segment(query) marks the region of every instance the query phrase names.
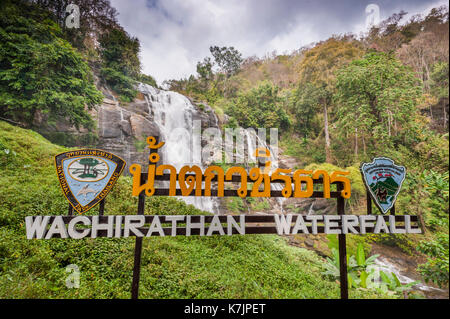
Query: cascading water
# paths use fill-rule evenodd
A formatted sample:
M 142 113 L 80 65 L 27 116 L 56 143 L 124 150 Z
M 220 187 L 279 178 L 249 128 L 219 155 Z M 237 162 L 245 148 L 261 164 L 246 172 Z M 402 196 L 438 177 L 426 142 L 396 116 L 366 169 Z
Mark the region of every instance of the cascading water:
M 188 98 L 178 93 L 170 91 L 159 90 L 147 84 L 140 84 L 139 90 L 144 94 L 149 108 L 149 114 L 153 114 L 154 122 L 158 127 L 161 133 L 160 140 L 164 140 L 165 144 L 161 149 L 163 163 L 173 165 L 178 170 L 185 165 L 196 165 L 204 169 L 201 160 L 201 139 L 193 138 L 193 133 L 195 129 L 201 129 L 194 126 L 194 118 L 198 115 L 199 111 L 194 107 Z M 186 203 L 191 204 L 200 209 L 206 211 L 213 213 L 218 213 L 218 205 L 215 198 L 189 196 L 191 197 L 181 197 Z
M 159 139 L 165 141 L 165 145 L 160 150 L 161 159 L 164 164 L 171 164 L 178 170 L 185 165 L 196 165 L 204 169 L 201 159 L 201 138 L 193 138 L 193 132 L 201 127 L 194 127 L 194 120 L 200 118 L 199 112 L 187 97 L 175 92 L 162 90 L 157 89 L 149 85 L 140 83 L 139 89 L 144 95 L 145 100 L 148 106 L 148 112 L 159 129 L 161 135 Z M 269 159 L 272 163 L 271 174 L 278 166 L 273 148 L 251 130 L 244 130 L 247 146 L 248 162 L 255 162 L 255 157 L 256 145 L 269 149 L 270 153 Z M 218 213 L 218 202 L 216 198 L 187 196 L 189 197 L 181 197 L 186 203 L 191 204 L 200 209 L 214 213 Z M 271 189 L 276 190 L 282 190 L 283 186 L 280 184 L 271 184 Z M 281 212 L 284 198 L 276 198 Z M 218 123 L 217 116 L 214 123 Z
M 278 163 L 277 159 L 274 154 L 275 154 L 275 150 L 271 146 L 267 144 L 265 140 L 260 138 L 254 131 L 250 130 L 245 130 L 245 136 L 247 143 L 247 154 L 248 152 L 247 158 L 249 162 L 255 162 L 256 158 L 255 157 L 256 148 L 256 144 L 258 144 L 258 148 L 267 148 L 270 153 L 269 161 L 271 162 L 271 168 L 270 175 L 278 168 Z M 271 190 L 275 190 L 280 191 L 285 187 L 279 183 L 271 183 Z M 281 212 L 283 212 L 283 204 L 286 198 L 282 197 L 278 197 L 276 200 L 279 206 Z
M 417 281 L 407 276 L 408 275 L 401 272 L 397 265 L 384 256 L 379 256 L 375 261 L 375 265 L 372 267 L 378 271 L 382 271 L 386 273 L 394 273 L 402 284 L 408 284 Z M 414 287 L 419 290 L 426 292 L 430 292 L 431 291 L 441 293 L 445 292 L 445 290 L 429 286 L 419 281 Z

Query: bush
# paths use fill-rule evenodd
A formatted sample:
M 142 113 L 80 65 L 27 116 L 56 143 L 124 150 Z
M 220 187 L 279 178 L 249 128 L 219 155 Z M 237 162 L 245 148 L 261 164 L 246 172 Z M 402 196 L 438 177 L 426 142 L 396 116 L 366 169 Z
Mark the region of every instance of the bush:
M 419 265 L 418 271 L 427 282 L 433 282 L 441 287 L 447 287 L 449 280 L 449 235 L 444 233 L 438 233 L 436 240 L 430 241 L 425 241 L 421 242 L 418 248 L 419 251 L 429 256 L 429 257 L 426 263 Z
M 49 14 L 23 1 L 13 4 L 9 1 L 2 3 L 0 9 L 0 116 L 24 123 L 31 127 L 37 113 L 48 115 L 48 124 L 54 124 L 62 117 L 68 119 L 75 127 L 83 126 L 89 128 L 93 127 L 93 121 L 84 108 L 91 108 L 102 101 L 102 94 L 95 88 L 91 72 L 85 60 L 63 37 L 60 27 L 49 18 Z
M 94 133 L 90 133 L 90 132 L 82 134 L 77 134 L 62 132 L 46 132 L 41 134 L 50 141 L 55 144 L 68 147 L 72 147 L 76 146 L 81 147 L 96 147 L 98 140 L 98 135 Z
M 281 100 L 278 94 L 278 87 L 273 85 L 269 82 L 262 82 L 259 86 L 246 92 L 241 92 L 235 100 L 229 104 L 226 110 L 227 114 L 237 119 L 239 125 L 245 128 L 277 128 L 281 130 L 286 130 L 291 124 L 290 120 L 286 112 L 281 106 Z
M 25 234 L 24 217 L 30 215 L 66 215 L 68 204 L 61 191 L 54 167 L 53 156 L 66 150 L 50 143 L 37 133 L 12 126 L 0 120 L 0 146 L 15 152 L 16 161 L 10 166 L 0 168 L 0 252 L 0 298 L 129 298 L 134 254 L 134 238 L 86 238 L 82 240 L 61 239 L 41 240 L 27 240 Z M 323 260 L 313 252 L 289 246 L 286 239 L 275 235 L 245 235 L 247 236 L 175 237 L 147 238 L 143 240 L 140 286 L 140 298 L 339 298 L 339 286 L 334 282 L 324 281 L 321 274 Z M 121 176 L 106 200 L 105 214 L 136 214 L 137 197 L 130 197 L 131 178 Z M 206 214 L 191 205 L 187 205 L 179 199 L 163 197 L 151 197 L 146 200 L 145 214 Z M 65 285 L 66 275 L 65 266 L 76 263 L 80 270 L 80 289 L 68 289 Z M 353 298 L 371 298 L 390 297 L 384 294 L 351 289 L 349 296 Z M 88 214 L 97 214 L 97 209 L 93 208 Z M 24 164 L 31 166 L 26 169 L 22 168 Z
M 351 173 L 346 176 L 350 179 L 351 185 L 351 198 L 348 200 L 351 205 L 355 205 L 358 204 L 361 198 L 365 198 L 366 194 L 366 189 L 362 180 L 362 177 L 359 168 L 352 166 L 344 169 L 328 163 L 324 163 L 322 164 L 311 164 L 305 167 L 305 169 L 313 171 L 319 169 L 327 171 L 330 174 L 335 171 L 347 171 Z
M 136 82 L 131 78 L 125 75 L 119 71 L 117 71 L 112 68 L 101 68 L 101 75 L 108 85 L 110 85 L 112 89 L 120 95 L 120 99 L 124 102 L 130 102 L 136 97 L 137 93 L 136 87 Z

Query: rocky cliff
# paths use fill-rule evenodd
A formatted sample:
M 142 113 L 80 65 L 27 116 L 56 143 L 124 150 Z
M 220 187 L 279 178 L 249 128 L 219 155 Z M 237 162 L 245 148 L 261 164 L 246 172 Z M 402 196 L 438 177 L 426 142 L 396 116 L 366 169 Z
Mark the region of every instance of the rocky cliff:
M 114 94 L 106 86 L 100 85 L 97 80 L 97 86 L 104 96 L 102 104 L 89 111 L 97 125 L 95 133 L 83 128 L 77 129 L 62 119 L 53 125 L 47 124 L 45 116 L 41 114 L 35 118 L 35 125 L 40 133 L 50 139 L 60 144 L 77 147 L 93 147 L 105 150 L 113 153 L 124 159 L 127 163 L 124 173 L 128 174 L 128 166 L 133 163 L 139 163 L 145 165 L 148 161 L 147 157 L 149 151 L 144 140 L 148 136 L 160 136 L 164 138 L 164 127 L 169 118 L 165 119 L 165 109 L 171 109 L 172 113 L 183 112 L 177 109 L 178 105 L 170 102 L 170 97 L 179 93 L 161 90 L 142 84 L 138 85 L 139 93 L 133 101 L 128 103 L 120 102 Z M 218 121 L 212 109 L 205 104 L 200 108 L 192 101 L 180 95 L 190 107 L 189 112 L 189 121 L 200 120 L 202 129 L 209 127 L 218 127 Z M 159 101 L 165 92 L 169 98 L 167 100 Z M 160 115 L 155 120 L 155 111 Z M 206 145 L 207 141 L 202 141 L 202 145 Z

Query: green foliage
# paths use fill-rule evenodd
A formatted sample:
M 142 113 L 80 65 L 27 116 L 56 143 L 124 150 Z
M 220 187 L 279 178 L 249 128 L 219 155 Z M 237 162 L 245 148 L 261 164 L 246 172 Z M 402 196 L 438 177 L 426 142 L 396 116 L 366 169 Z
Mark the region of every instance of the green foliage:
M 198 62 L 196 68 L 197 73 L 199 74 L 200 80 L 205 82 L 209 81 L 213 79 L 214 75 L 212 68 L 214 64 L 209 57 L 205 57 L 207 58 L 204 58 L 203 62 Z
M 325 162 L 326 157 L 323 145 L 320 141 L 316 141 L 312 139 L 303 137 L 302 139 L 298 137 L 289 131 L 281 135 L 280 146 L 283 150 L 285 154 L 293 157 L 297 160 L 299 164 L 299 168 L 311 163 L 321 163 Z
M 268 199 L 264 198 L 259 198 L 249 197 L 247 198 L 246 199 L 247 203 L 249 203 L 252 211 L 261 212 L 261 211 L 270 210 L 271 207 L 268 201 Z
M 347 236 L 347 267 L 349 287 L 361 288 L 368 289 L 368 288 L 386 292 L 388 289 L 388 285 L 379 285 L 380 278 L 376 278 L 378 273 L 375 266 L 375 260 L 379 257 L 378 253 L 367 258 L 366 255 L 369 251 L 371 247 L 363 240 L 359 240 L 362 236 Z M 338 249 L 338 239 L 337 235 L 328 235 L 329 242 L 328 245 L 332 253 L 332 258 L 327 258 L 327 261 L 324 266 L 326 271 L 322 273 L 329 278 L 334 280 L 339 278 L 340 274 L 339 256 Z M 392 291 L 397 292 L 401 290 L 391 287 L 390 287 Z M 413 285 L 409 285 L 407 286 L 401 286 L 404 288 L 409 287 Z M 357 241 L 353 240 L 357 238 L 359 239 Z
M 337 249 L 333 247 L 331 249 L 332 256 L 331 258 L 327 257 L 326 261 L 323 266 L 325 270 L 321 273 L 325 276 L 332 280 L 335 280 L 340 278 L 340 268 L 339 253 L 338 249 Z M 347 255 L 347 270 L 349 273 L 351 269 L 356 266 L 356 262 L 354 258 L 354 256 L 351 256 Z
M 62 194 L 54 168 L 53 156 L 67 149 L 50 143 L 37 133 L 19 128 L 0 121 L 0 148 L 15 151 L 14 160 L 3 166 L 3 157 L 0 157 L 0 232 L 0 298 L 129 298 L 134 256 L 134 239 L 88 238 L 81 240 L 60 239 L 44 240 L 26 240 L 24 218 L 30 215 L 66 215 L 68 203 Z M 140 298 L 339 298 L 339 287 L 335 283 L 323 281 L 321 274 L 321 259 L 314 252 L 289 246 L 284 238 L 274 235 L 247 236 L 175 237 L 149 238 L 144 240 L 142 252 L 140 290 Z M 137 198 L 131 196 L 131 178 L 121 176 L 106 201 L 105 214 L 136 214 Z M 206 214 L 176 198 L 151 197 L 146 200 L 145 214 Z M 66 289 L 65 282 L 68 274 L 64 268 L 70 264 L 76 264 L 80 270 L 80 289 Z M 377 292 L 365 293 L 351 290 L 350 298 L 371 298 L 390 297 Z M 93 208 L 88 214 L 97 214 L 97 209 Z
M 418 129 L 414 121 L 416 112 L 415 108 L 421 93 L 421 88 L 413 73 L 391 55 L 378 52 L 370 52 L 362 59 L 353 61 L 349 66 L 345 67 L 338 72 L 336 87 L 336 100 L 339 105 L 337 116 L 341 135 L 358 133 L 358 135 L 372 141 L 375 150 L 383 150 L 399 143 L 408 145 L 415 141 L 415 133 Z
M 226 110 L 226 113 L 233 117 L 238 121 L 239 125 L 245 128 L 279 128 L 281 131 L 287 129 L 290 125 L 290 120 L 283 108 L 281 108 L 281 100 L 278 94 L 279 87 L 273 85 L 269 82 L 262 82 L 258 87 L 246 92 L 241 92 L 235 100 L 229 104 Z
M 429 256 L 426 263 L 419 265 L 418 270 L 427 282 L 432 282 L 442 287 L 448 287 L 449 277 L 449 235 L 445 233 L 438 233 L 434 241 L 422 241 L 418 248 L 419 251 Z
M 111 88 L 119 94 L 124 102 L 129 102 L 133 100 L 137 93 L 135 81 L 142 79 L 153 84 L 152 78 L 140 73 L 141 65 L 139 59 L 140 44 L 137 38 L 130 37 L 126 31 L 119 27 L 116 27 L 102 34 L 99 39 L 102 62 L 101 76 Z
M 375 262 L 375 259 L 380 255 L 373 255 L 366 259 L 364 253 L 363 245 L 358 243 L 358 247 L 356 255 L 347 255 L 347 266 L 348 280 L 349 288 L 356 287 L 368 288 L 368 281 L 369 275 L 373 275 L 374 269 L 370 268 Z M 332 258 L 328 258 L 324 266 L 325 270 L 321 273 L 330 279 L 335 280 L 340 278 L 340 270 L 339 253 L 337 248 L 331 246 Z
M 71 147 L 77 146 L 90 147 L 96 147 L 98 142 L 98 135 L 90 132 L 81 134 L 77 134 L 62 132 L 43 132 L 42 135 L 51 142 L 62 146 Z
M 119 27 L 110 30 L 101 35 L 99 39 L 100 49 L 103 60 L 104 67 L 113 69 L 128 77 L 136 78 L 139 76 L 141 67 L 138 55 L 140 50 L 140 44 L 138 38 L 130 37 L 126 31 Z
M 301 135 L 307 138 L 311 135 L 314 136 L 318 134 L 321 124 L 315 121 L 317 113 L 321 111 L 324 103 L 328 103 L 329 95 L 323 87 L 317 87 L 307 82 L 305 85 L 301 85 L 295 90 L 290 102 L 291 102 L 291 108 L 296 120 L 296 127 Z
M 94 124 L 84 107 L 91 108 L 102 101 L 102 95 L 94 86 L 90 69 L 83 58 L 62 36 L 61 30 L 58 25 L 49 19 L 48 13 L 23 2 L 14 3 L 7 1 L 1 4 L 0 11 L 0 116 L 13 119 L 31 126 L 35 117 L 38 113 L 47 117 L 48 124 L 55 124 L 61 116 L 77 127 L 81 126 L 90 127 Z
M 58 25 L 63 27 L 62 29 L 65 39 L 71 43 L 76 48 L 83 51 L 91 50 L 93 46 L 93 35 L 102 33 L 118 25 L 116 17 L 117 13 L 116 9 L 112 7 L 109 0 L 79 0 L 75 1 L 67 0 L 20 0 L 18 1 L 32 3 L 51 14 L 51 17 Z M 70 3 L 74 3 L 79 7 L 80 15 L 80 22 L 78 28 L 69 28 L 65 27 L 65 23 L 68 16 L 66 9 Z
M 350 205 L 354 206 L 358 204 L 361 198 L 365 198 L 366 194 L 366 189 L 362 180 L 361 174 L 359 168 L 354 166 L 347 167 L 345 168 L 341 168 L 332 164 L 326 163 L 318 164 L 312 163 L 314 164 L 306 165 L 305 169 L 314 171 L 315 170 L 325 170 L 330 174 L 335 171 L 346 171 L 351 173 L 346 176 L 350 179 L 351 185 L 351 198 L 347 200 Z
M 17 153 L 15 151 L 8 148 L 2 144 L 0 142 L 0 167 L 6 167 L 15 165 Z
M 232 47 L 225 47 L 211 46 L 210 51 L 221 71 L 225 73 L 228 77 L 238 72 L 240 68 L 242 61 L 242 54 L 237 50 Z M 208 61 L 204 61 L 207 62 L 205 66 L 208 67 L 210 63 Z
M 417 284 L 417 281 L 406 284 L 401 284 L 396 275 L 393 273 L 388 274 L 382 271 L 379 271 L 380 278 L 375 278 L 378 272 L 373 266 L 378 255 L 373 255 L 367 258 L 364 251 L 364 247 L 362 243 L 358 243 L 356 250 L 356 255 L 351 255 L 347 254 L 347 261 L 348 283 L 350 288 L 355 287 L 355 288 L 374 289 L 381 292 L 387 293 L 388 290 L 396 293 L 411 290 L 411 287 Z M 330 241 L 330 246 L 332 254 L 332 258 L 327 258 L 322 274 L 333 280 L 340 279 L 340 273 L 339 254 L 335 241 Z
M 171 89 L 191 97 L 197 100 L 201 101 L 205 100 L 214 107 L 214 103 L 221 100 L 225 96 L 235 96 L 239 88 L 234 81 L 229 78 L 237 74 L 240 69 L 242 61 L 242 57 L 241 53 L 232 47 L 223 47 L 211 46 L 210 51 L 215 61 L 212 61 L 210 57 L 203 58 L 203 61 L 198 62 L 196 66 L 197 76 L 192 75 L 187 78 L 176 80 L 167 80 L 164 84 Z M 216 65 L 218 66 L 218 70 L 214 70 Z
M 133 79 L 128 76 L 124 75 L 123 73 L 112 68 L 101 68 L 101 74 L 102 78 L 106 81 L 111 88 L 120 95 L 120 99 L 124 102 L 131 102 L 137 94 L 137 90 L 135 89 L 136 83 Z
M 427 205 L 429 207 L 428 214 L 426 214 L 425 219 L 427 226 L 435 227 L 442 226 L 448 229 L 449 205 L 449 172 L 447 171 L 443 173 L 436 172 L 432 170 L 424 170 L 420 176 L 423 182 L 425 195 L 428 196 Z
M 411 282 L 406 284 L 402 284 L 399 280 L 395 273 L 391 273 L 389 274 L 382 271 L 380 271 L 380 274 L 382 281 L 381 287 L 379 288 L 381 291 L 385 291 L 388 289 L 395 292 L 401 292 L 411 290 L 412 286 L 413 286 L 419 283 L 418 281 Z
M 138 77 L 138 81 L 152 86 L 156 88 L 158 88 L 158 86 L 155 79 L 150 75 L 142 74 L 141 73 Z
M 242 198 L 238 197 L 231 197 L 226 199 L 226 205 L 228 210 L 235 213 L 243 213 L 246 209 L 245 205 L 244 207 L 244 202 Z
M 313 48 L 306 52 L 299 66 L 300 84 L 305 85 L 303 84 L 309 83 L 318 88 L 323 88 L 332 93 L 335 83 L 335 71 L 356 58 L 360 57 L 363 52 L 360 47 L 360 45 L 351 37 L 342 36 L 344 37 L 332 37 L 325 41 L 319 43 Z
M 449 66 L 448 62 L 439 62 L 434 64 L 432 68 L 431 79 L 432 81 L 431 86 L 431 90 L 434 95 L 439 98 L 449 98 Z

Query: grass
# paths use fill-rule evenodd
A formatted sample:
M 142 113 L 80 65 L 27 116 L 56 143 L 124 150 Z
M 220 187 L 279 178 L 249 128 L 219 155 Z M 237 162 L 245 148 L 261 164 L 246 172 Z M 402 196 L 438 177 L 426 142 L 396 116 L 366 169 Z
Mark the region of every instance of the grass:
M 68 204 L 61 193 L 53 164 L 53 156 L 67 149 L 52 144 L 36 133 L 15 127 L 0 120 L 0 298 L 130 298 L 135 238 L 108 239 L 103 238 L 75 240 L 69 239 L 29 240 L 25 238 L 24 216 L 32 215 L 62 215 L 67 213 Z M 323 259 L 313 252 L 305 249 L 289 246 L 285 238 L 274 235 L 248 235 L 244 236 L 179 237 L 147 238 L 143 241 L 142 265 L 140 287 L 140 298 L 339 298 L 339 284 L 328 281 L 321 275 Z M 137 200 L 131 196 L 130 177 L 121 177 L 106 201 L 105 212 L 109 214 L 136 214 Z M 147 199 L 146 214 L 199 214 L 203 212 L 174 198 L 155 197 Z M 80 289 L 68 289 L 65 283 L 68 274 L 65 267 L 74 263 L 80 268 Z M 390 297 L 372 291 L 351 289 L 350 298 L 383 298 Z M 97 208 L 93 208 L 88 214 L 97 214 Z

